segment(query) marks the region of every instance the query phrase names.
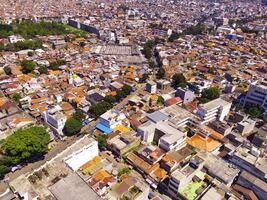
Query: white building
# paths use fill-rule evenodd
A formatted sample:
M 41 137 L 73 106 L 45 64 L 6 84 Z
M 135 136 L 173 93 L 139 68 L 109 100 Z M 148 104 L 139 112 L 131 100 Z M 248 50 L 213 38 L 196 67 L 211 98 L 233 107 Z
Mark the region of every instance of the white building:
M 240 102 L 244 104 L 244 105 L 255 104 L 261 106 L 265 111 L 265 116 L 267 113 L 267 80 L 265 80 L 261 82 L 256 84 L 251 84 L 248 92 L 245 98 Z
M 83 165 L 94 158 L 99 155 L 98 142 L 92 139 L 92 142 L 75 152 L 65 158 L 64 161 L 71 169 L 75 171 L 77 170 Z
M 100 124 L 101 124 L 111 129 L 113 129 L 118 125 L 122 124 L 122 121 L 126 119 L 126 117 L 124 113 L 119 113 L 112 110 L 110 110 L 100 116 Z
M 157 91 L 157 84 L 155 82 L 151 81 L 147 81 L 146 87 L 146 91 L 147 91 L 152 94 L 155 94 Z
M 55 134 L 63 136 L 63 130 L 65 123 L 67 119 L 68 118 L 64 115 L 60 106 L 56 105 L 57 106 L 48 106 L 46 110 L 44 111 L 43 116 L 43 117 L 45 121 L 53 131 Z
M 212 121 L 216 119 L 220 120 L 218 121 L 223 121 L 226 116 L 227 116 L 229 112 L 232 104 L 220 98 L 218 98 L 207 103 L 199 105 L 197 112 L 197 115 L 204 121 L 201 123 L 204 123 Z
M 138 135 L 140 135 L 142 140 L 148 143 L 152 142 L 154 140 L 158 140 L 160 136 L 163 139 L 158 141 L 162 143 L 162 148 L 169 149 L 173 149 L 182 144 L 185 138 L 184 139 L 185 134 L 178 129 L 182 129 L 190 124 L 194 126 L 196 118 L 193 114 L 179 106 L 175 105 L 172 105 L 161 110 L 147 115 L 148 121 L 139 126 L 137 130 Z

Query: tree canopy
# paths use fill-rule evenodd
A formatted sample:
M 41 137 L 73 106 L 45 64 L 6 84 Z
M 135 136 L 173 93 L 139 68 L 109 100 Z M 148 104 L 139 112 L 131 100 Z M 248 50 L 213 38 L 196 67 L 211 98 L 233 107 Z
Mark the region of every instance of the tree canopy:
M 209 87 L 211 88 L 204 89 L 202 93 L 200 100 L 199 98 L 200 102 L 201 103 L 206 103 L 212 100 L 216 99 L 220 97 L 220 89 L 217 87 Z
M 148 40 L 145 44 L 143 49 L 143 53 L 147 59 L 150 59 L 153 55 L 153 50 L 155 43 L 154 45 L 154 41 L 150 40 Z
M 97 117 L 98 117 L 103 114 L 108 110 L 112 108 L 112 105 L 110 103 L 103 101 L 104 102 L 100 102 L 96 104 L 92 104 L 90 107 L 89 111 L 90 115 L 91 115 L 96 118 Z
M 50 63 L 49 68 L 49 69 L 54 70 L 58 70 L 60 66 L 65 65 L 66 65 L 67 61 L 66 63 L 66 60 L 59 59 L 61 60 L 57 60 L 55 61 Z
M 40 66 L 39 66 L 38 70 L 40 74 L 48 74 L 48 70 L 46 66 L 42 65 Z
M 17 158 L 21 161 L 25 160 L 31 157 L 32 156 L 37 155 L 41 153 L 45 153 L 48 149 L 48 144 L 50 141 L 50 137 L 49 135 L 43 127 L 33 126 L 31 127 L 17 130 L 14 134 L 10 135 L 4 142 L 2 146 L 2 149 L 5 155 L 10 157 Z
M 27 60 L 23 60 L 21 63 L 22 68 L 22 72 L 25 74 L 27 74 L 33 72 L 35 70 L 36 64 L 32 61 Z
M 156 75 L 158 79 L 161 79 L 165 77 L 165 73 L 166 73 L 164 68 L 162 67 L 160 67 Z
M 79 133 L 82 127 L 82 122 L 79 120 L 73 117 L 72 117 L 68 119 L 65 124 L 63 131 L 66 136 L 71 136 L 76 134 Z
M 15 93 L 12 95 L 12 99 L 17 103 L 19 103 L 19 101 L 21 98 L 21 94 L 19 93 Z
M 179 73 L 181 74 L 174 74 L 172 78 L 172 85 L 175 87 L 180 87 L 186 85 L 187 83 L 186 79 L 183 74 Z
M 4 68 L 4 73 L 5 71 L 6 75 L 11 75 L 12 73 L 12 71 L 10 67 L 6 66 Z
M 248 110 L 248 114 L 251 116 L 249 117 L 256 118 L 260 117 L 262 113 L 262 110 L 258 105 L 255 105 L 251 106 Z
M 18 34 L 19 34 L 26 38 L 31 38 L 36 36 L 37 35 L 47 36 L 50 35 L 64 35 L 72 33 L 73 34 L 80 36 L 85 36 L 87 32 L 81 31 L 83 30 L 76 29 L 65 24 L 56 22 L 44 22 L 44 21 L 36 23 L 29 20 L 25 20 L 24 22 L 18 23 L 15 22 L 9 25 L 4 24 L 0 24 L 0 38 L 5 38 L 11 35 Z
M 84 120 L 86 116 L 85 115 L 81 109 L 77 109 L 73 115 L 74 118 L 80 121 Z

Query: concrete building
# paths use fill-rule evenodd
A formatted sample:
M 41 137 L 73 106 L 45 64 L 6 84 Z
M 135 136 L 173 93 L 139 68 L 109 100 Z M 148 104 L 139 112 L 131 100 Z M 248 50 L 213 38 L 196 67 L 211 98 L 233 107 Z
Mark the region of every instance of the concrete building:
M 55 196 L 55 199 L 60 200 L 85 200 L 92 199 L 96 200 L 101 199 L 89 186 L 89 185 L 80 178 L 77 174 L 73 173 L 55 183 L 55 184 L 49 187 L 50 192 Z
M 79 169 L 82 165 L 96 157 L 99 153 L 98 145 L 97 141 L 96 141 L 92 139 L 91 143 L 88 145 L 87 145 L 75 152 L 65 158 L 64 161 L 71 169 L 75 171 Z
M 247 120 L 243 120 L 243 121 L 238 123 L 237 128 L 237 130 L 241 133 L 242 137 L 244 135 L 246 135 L 252 132 L 255 126 L 256 123 L 257 122 L 251 119 L 245 119 Z
M 243 171 L 240 175 L 237 181 L 238 184 L 241 185 L 246 188 L 250 188 L 257 196 L 258 198 L 262 200 L 266 199 L 267 193 L 267 183 L 263 181 L 249 173 L 245 171 Z
M 159 124 L 155 131 L 154 141 L 156 135 L 159 139 L 158 140 L 158 146 L 167 152 L 175 149 L 176 148 L 185 144 L 186 134 L 185 132 L 182 132 L 170 124 L 166 122 L 163 122 Z
M 147 91 L 152 94 L 155 94 L 157 91 L 157 84 L 155 82 L 151 81 L 147 81 L 146 87 L 146 91 Z
M 191 165 L 191 163 L 185 166 L 181 169 L 178 169 L 173 172 L 170 176 L 170 180 L 168 186 L 168 193 L 173 197 L 177 198 L 179 192 L 183 186 L 187 185 L 202 167 L 203 167 L 204 161 L 203 159 L 197 156 L 194 156 L 192 160 L 192 164 L 197 162 L 197 166 L 195 166 Z
M 185 104 L 192 102 L 195 98 L 195 95 L 193 91 L 192 93 L 192 91 L 188 89 L 178 88 L 176 91 L 176 96 L 180 97 L 183 101 L 184 105 Z
M 264 109 L 265 113 L 266 116 L 267 112 L 267 81 L 266 79 L 260 82 L 255 84 L 251 84 L 248 92 L 247 93 L 246 97 L 243 99 L 241 99 L 241 103 L 244 105 L 248 105 L 255 104 L 260 106 Z
M 195 124 L 195 117 L 193 114 L 179 106 L 175 105 L 171 105 L 173 106 L 166 107 L 163 109 L 150 114 L 146 117 L 150 120 L 139 126 L 137 130 L 139 136 L 140 135 L 142 139 L 142 140 L 149 143 L 153 141 L 153 140 L 157 141 L 164 135 L 166 136 L 165 139 L 168 140 L 168 147 L 163 145 L 164 147 L 173 149 L 181 143 L 177 141 L 181 140 L 180 136 L 183 135 L 179 129 L 181 129 L 187 126 L 188 124 L 193 125 Z M 178 133 L 178 135 L 169 137 L 168 136 L 176 134 Z M 179 140 L 176 141 L 175 142 L 174 137 Z M 173 131 L 168 131 L 168 130 L 172 130 Z M 162 128 L 165 127 L 166 129 Z
M 234 167 L 223 160 L 211 154 L 207 154 L 202 158 L 206 160 L 205 161 L 204 167 L 209 175 L 215 178 L 229 187 L 231 186 L 236 176 L 238 176 L 238 173 L 241 171 L 236 167 Z
M 168 91 L 169 90 L 171 86 L 171 82 L 166 80 L 160 79 L 162 80 L 158 80 L 157 83 L 157 88 L 163 91 Z
M 216 119 L 220 120 L 218 121 L 223 121 L 226 116 L 227 116 L 229 112 L 232 104 L 220 98 L 219 98 L 208 102 L 209 103 L 199 105 L 197 112 L 197 115 L 204 121 L 201 123 L 204 123 L 212 121 Z
M 95 127 L 100 130 L 107 133 L 111 133 L 114 128 L 118 125 L 122 124 L 122 121 L 126 119 L 126 117 L 124 113 L 120 113 L 116 112 L 114 110 L 110 110 L 100 116 L 100 123 Z
M 43 115 L 44 120 L 56 135 L 63 136 L 63 130 L 65 123 L 67 119 L 68 118 L 64 115 L 60 106 L 56 105 L 57 106 L 48 106 Z

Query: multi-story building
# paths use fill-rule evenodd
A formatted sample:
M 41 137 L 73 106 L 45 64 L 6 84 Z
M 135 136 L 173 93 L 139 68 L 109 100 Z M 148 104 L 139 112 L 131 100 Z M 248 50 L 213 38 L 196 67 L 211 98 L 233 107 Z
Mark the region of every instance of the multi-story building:
M 203 167 L 204 161 L 203 159 L 197 156 L 196 156 L 192 158 L 189 164 L 185 166 L 181 169 L 177 169 L 173 172 L 172 172 L 170 176 L 170 180 L 168 186 L 168 192 L 171 196 L 172 197 L 176 199 L 179 194 L 179 192 L 181 189 L 183 187 L 188 184 L 201 168 Z
M 245 98 L 241 99 L 241 104 L 246 105 L 255 104 L 260 106 L 264 109 L 265 113 L 264 113 L 266 116 L 267 112 L 267 81 L 266 79 L 260 82 L 255 84 L 251 84 L 248 92 Z
M 204 123 L 212 121 L 216 119 L 220 120 L 218 121 L 223 121 L 226 116 L 227 116 L 229 112 L 232 104 L 220 98 L 219 98 L 208 102 L 209 103 L 199 105 L 197 112 L 197 115 L 204 121 L 201 123 Z
M 63 136 L 63 130 L 65 123 L 67 119 L 68 118 L 64 115 L 60 106 L 56 105 L 57 106 L 48 106 L 48 107 L 43 114 L 44 121 L 45 121 L 56 135 Z
M 195 99 L 195 95 L 193 91 L 192 93 L 192 91 L 188 89 L 178 88 L 176 92 L 176 95 L 182 99 L 184 104 L 190 103 L 191 102 Z
M 147 91 L 153 94 L 155 94 L 157 91 L 157 84 L 155 82 L 151 81 L 147 81 L 146 88 Z

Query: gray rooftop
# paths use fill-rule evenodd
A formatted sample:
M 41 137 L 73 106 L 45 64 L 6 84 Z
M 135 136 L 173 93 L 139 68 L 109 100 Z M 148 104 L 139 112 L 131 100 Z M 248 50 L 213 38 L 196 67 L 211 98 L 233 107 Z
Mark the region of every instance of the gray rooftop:
M 154 112 L 148 115 L 147 117 L 152 121 L 155 123 L 162 122 L 160 121 L 165 121 L 169 119 L 169 117 L 163 113 L 159 111 L 155 111 L 157 112 Z
M 82 200 L 95 199 L 93 200 L 101 199 L 78 175 L 74 173 L 70 175 L 69 175 L 65 178 L 63 178 L 49 188 L 49 189 L 53 195 L 54 195 L 57 200 Z

